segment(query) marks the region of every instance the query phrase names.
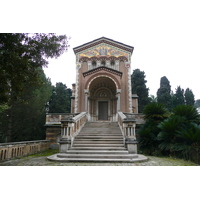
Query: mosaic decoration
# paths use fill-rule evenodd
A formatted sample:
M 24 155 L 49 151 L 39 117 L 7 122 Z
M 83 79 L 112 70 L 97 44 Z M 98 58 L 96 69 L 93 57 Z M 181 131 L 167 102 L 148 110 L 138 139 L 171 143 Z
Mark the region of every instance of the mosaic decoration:
M 110 56 L 118 57 L 123 56 L 127 58 L 128 58 L 129 54 L 120 50 L 116 48 L 114 48 L 104 44 L 104 45 L 94 47 L 94 48 L 86 50 L 86 51 L 81 53 L 80 55 L 79 53 L 79 59 L 81 59 L 83 57 L 89 57 L 87 58 L 96 57 L 112 57 Z

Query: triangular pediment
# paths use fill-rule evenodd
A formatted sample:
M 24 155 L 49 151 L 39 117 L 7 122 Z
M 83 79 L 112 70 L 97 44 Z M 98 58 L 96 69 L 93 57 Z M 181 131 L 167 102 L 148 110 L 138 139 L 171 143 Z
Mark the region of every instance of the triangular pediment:
M 98 59 L 99 58 L 103 57 L 107 58 L 112 57 L 118 58 L 119 57 L 123 57 L 127 58 L 128 61 L 133 51 L 134 47 L 112 40 L 108 38 L 103 37 L 82 45 L 75 48 L 74 47 L 74 51 L 77 57 L 77 61 L 78 61 L 82 58 L 90 58 L 94 57 Z

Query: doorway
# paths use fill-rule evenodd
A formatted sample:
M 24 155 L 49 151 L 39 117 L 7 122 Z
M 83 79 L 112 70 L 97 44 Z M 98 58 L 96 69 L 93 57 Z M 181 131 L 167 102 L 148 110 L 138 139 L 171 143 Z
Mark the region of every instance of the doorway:
M 108 120 L 108 101 L 99 101 L 98 104 L 98 120 Z

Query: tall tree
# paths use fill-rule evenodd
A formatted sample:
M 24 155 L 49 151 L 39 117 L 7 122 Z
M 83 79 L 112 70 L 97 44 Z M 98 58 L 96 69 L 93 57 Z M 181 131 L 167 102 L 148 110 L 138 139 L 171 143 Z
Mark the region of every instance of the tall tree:
M 166 76 L 165 76 L 161 78 L 160 83 L 160 87 L 157 92 L 157 102 L 162 104 L 164 105 L 170 110 L 172 109 L 171 92 L 171 86 L 169 81 Z
M 184 89 L 182 89 L 179 85 L 176 90 L 176 93 L 174 95 L 174 104 L 173 102 L 174 107 L 178 106 L 179 105 L 184 105 L 185 103 L 184 93 Z
M 9 118 L 7 136 L 7 142 L 11 142 L 12 132 L 12 122 L 13 112 L 12 107 L 22 96 L 25 86 L 33 84 L 39 84 L 40 80 L 40 74 L 38 69 L 42 67 L 46 67 L 48 64 L 48 58 L 59 57 L 62 53 L 68 49 L 68 38 L 64 35 L 48 34 L 38 33 L 34 34 L 20 33 L 2 33 L 0 36 L 0 50 L 1 48 L 0 59 L 0 98 L 1 110 L 8 107 L 8 114 Z
M 42 69 L 38 69 L 40 74 L 40 84 L 25 84 L 23 87 L 23 92 L 20 98 L 13 102 L 11 110 L 12 112 L 8 109 L 1 113 L 0 117 L 0 121 L 2 122 L 1 126 L 0 135 L 0 141 L 5 142 L 8 137 L 7 132 L 11 133 L 13 135 L 9 135 L 10 139 L 12 142 L 32 140 L 45 139 L 45 131 L 44 127 L 45 121 L 45 103 L 49 100 L 52 90 L 51 82 L 47 79 Z M 12 115 L 12 122 L 10 125 L 10 112 Z
M 49 112 L 52 113 L 70 113 L 71 106 L 71 102 L 70 98 L 72 94 L 72 92 L 70 88 L 66 88 L 68 87 L 64 84 L 60 82 L 58 83 L 56 83 L 56 85 L 53 89 L 53 90 L 49 103 Z
M 194 95 L 192 91 L 193 90 L 191 90 L 188 88 L 187 88 L 184 95 L 185 97 L 185 101 L 186 105 L 189 105 L 194 106 L 195 100 Z
M 20 33 L 0 33 L 0 47 L 1 51 L 0 58 L 0 81 L 0 104 L 10 103 L 11 99 L 14 98 L 16 99 L 19 98 L 23 90 L 24 83 L 28 84 L 37 82 L 39 74 L 38 73 L 37 68 L 42 67 L 46 67 L 48 64 L 48 58 L 59 57 L 64 51 L 68 49 L 68 41 L 65 35 L 48 34 L 38 33 L 34 34 Z
M 140 69 L 134 69 L 133 72 L 131 76 L 132 90 L 132 94 L 137 94 L 139 96 L 138 103 L 138 108 L 139 112 L 142 112 L 144 108 L 150 101 L 148 97 L 149 95 L 149 88 L 146 87 L 146 83 L 147 81 L 145 79 L 145 73 L 144 71 L 140 71 Z

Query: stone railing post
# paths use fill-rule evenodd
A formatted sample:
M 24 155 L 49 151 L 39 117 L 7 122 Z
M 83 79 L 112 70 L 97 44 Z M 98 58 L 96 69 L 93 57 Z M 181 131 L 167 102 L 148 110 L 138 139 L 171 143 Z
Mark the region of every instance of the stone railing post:
M 135 129 L 136 125 L 136 121 L 134 117 L 133 116 L 128 114 L 127 116 L 123 113 L 122 112 L 118 112 L 118 122 L 120 126 L 124 139 L 125 146 L 128 150 L 129 153 L 133 154 L 137 154 L 137 145 L 138 143 L 136 139 Z
M 72 118 L 67 118 L 69 119 L 65 119 L 61 120 L 61 139 L 59 143 L 60 143 L 60 152 L 62 153 L 67 152 L 70 147 L 71 147 L 71 143 L 73 143 L 73 140 L 71 136 L 73 134 L 74 122 Z

